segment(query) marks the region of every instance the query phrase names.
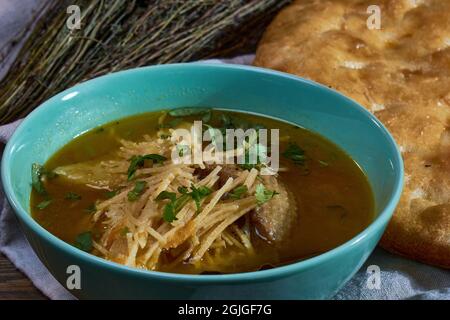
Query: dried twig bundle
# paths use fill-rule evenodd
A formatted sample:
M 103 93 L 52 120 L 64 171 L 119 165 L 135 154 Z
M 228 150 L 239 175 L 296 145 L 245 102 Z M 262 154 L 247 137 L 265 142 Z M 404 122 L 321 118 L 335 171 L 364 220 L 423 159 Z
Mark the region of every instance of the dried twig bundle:
M 258 38 L 275 13 L 290 0 L 116 0 L 115 0 L 53 1 L 49 7 L 47 13 L 37 24 L 8 73 L 0 83 L 0 123 L 6 123 L 26 115 L 42 102 L 58 92 L 87 79 L 111 72 L 145 65 L 188 61 L 216 56 L 222 56 L 253 51 Z M 77 4 L 81 10 L 81 29 L 69 30 L 66 26 L 67 15 L 66 11 L 67 5 Z

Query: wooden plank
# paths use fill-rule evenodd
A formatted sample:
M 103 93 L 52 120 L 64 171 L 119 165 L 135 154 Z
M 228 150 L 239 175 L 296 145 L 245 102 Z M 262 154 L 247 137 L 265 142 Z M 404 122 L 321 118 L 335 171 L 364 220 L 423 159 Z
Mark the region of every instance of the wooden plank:
M 39 290 L 35 288 L 29 279 L 18 270 L 15 267 L 4 255 L 0 254 L 0 300 L 13 300 L 17 299 L 24 300 L 37 299 L 41 300 L 43 299 L 47 299 Z

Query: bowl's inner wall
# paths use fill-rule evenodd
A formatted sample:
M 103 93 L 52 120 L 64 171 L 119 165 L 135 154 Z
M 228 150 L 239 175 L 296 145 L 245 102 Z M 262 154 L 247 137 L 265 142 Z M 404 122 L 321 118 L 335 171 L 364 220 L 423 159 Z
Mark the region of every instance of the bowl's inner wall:
M 54 97 L 30 115 L 14 138 L 10 162 L 10 173 L 12 185 L 21 205 L 29 213 L 30 175 L 30 167 L 33 162 L 44 163 L 50 156 L 74 137 L 96 126 L 131 115 L 161 109 L 188 106 L 205 106 L 239 110 L 258 113 L 286 120 L 292 122 L 319 133 L 346 150 L 361 166 L 368 176 L 374 192 L 377 213 L 382 211 L 394 192 L 396 176 L 401 169 L 396 167 L 395 148 L 373 120 L 354 103 L 338 94 L 307 82 L 263 72 L 207 65 L 190 64 L 179 66 L 163 66 L 156 68 L 143 68 L 115 74 L 88 82 L 68 90 Z

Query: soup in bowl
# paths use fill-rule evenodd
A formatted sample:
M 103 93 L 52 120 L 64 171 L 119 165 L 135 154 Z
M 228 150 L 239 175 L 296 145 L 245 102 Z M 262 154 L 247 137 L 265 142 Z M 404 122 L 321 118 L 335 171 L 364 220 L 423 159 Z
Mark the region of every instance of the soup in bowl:
M 2 176 L 6 193 L 35 251 L 54 276 L 65 286 L 68 275 L 67 267 L 75 265 L 81 269 L 82 289 L 71 291 L 75 296 L 83 298 L 327 298 L 332 296 L 359 268 L 374 248 L 397 203 L 402 183 L 402 164 L 400 155 L 389 133 L 375 118 L 360 106 L 335 92 L 317 84 L 281 73 L 249 67 L 196 64 L 179 64 L 145 68 L 121 72 L 89 81 L 55 96 L 27 117 L 7 145 L 2 166 Z

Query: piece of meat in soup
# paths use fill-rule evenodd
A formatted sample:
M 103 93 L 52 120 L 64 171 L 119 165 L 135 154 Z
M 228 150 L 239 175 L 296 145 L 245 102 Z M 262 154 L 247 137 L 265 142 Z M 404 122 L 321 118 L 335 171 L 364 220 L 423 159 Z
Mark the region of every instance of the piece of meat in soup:
M 297 208 L 295 200 L 292 194 L 283 183 L 278 180 L 275 176 L 263 176 L 263 183 L 267 189 L 277 191 L 278 194 L 272 198 L 272 199 L 256 209 L 251 214 L 251 219 L 255 226 L 256 232 L 260 237 L 267 241 L 277 243 L 284 241 L 288 238 L 297 218 Z

